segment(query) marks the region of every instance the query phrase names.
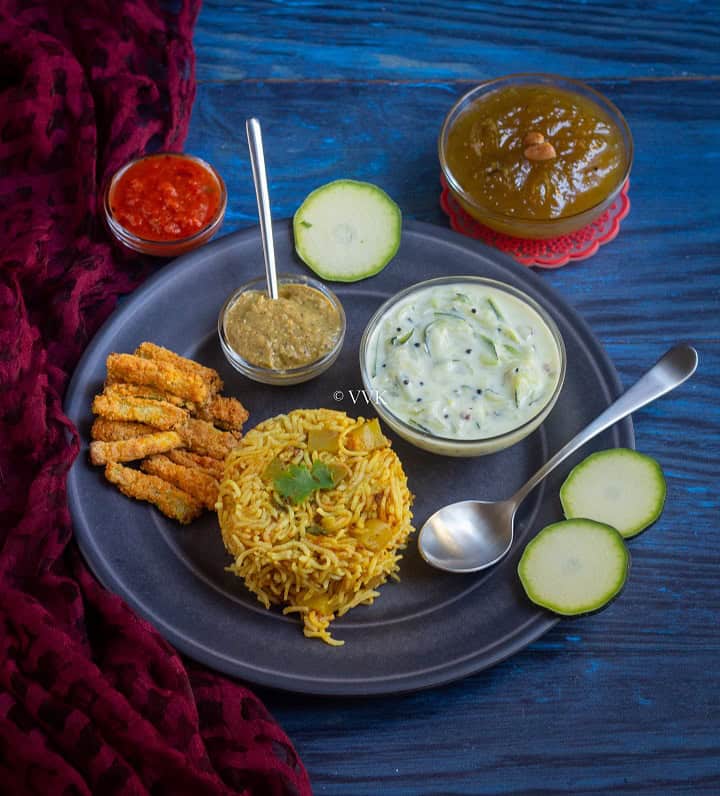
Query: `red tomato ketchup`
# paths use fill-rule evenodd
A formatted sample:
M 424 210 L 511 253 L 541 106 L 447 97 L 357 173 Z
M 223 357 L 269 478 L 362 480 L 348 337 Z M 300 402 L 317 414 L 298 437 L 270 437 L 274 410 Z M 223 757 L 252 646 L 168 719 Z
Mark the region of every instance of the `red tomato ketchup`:
M 183 245 L 189 237 L 194 245 L 204 242 L 212 236 L 221 223 L 226 201 L 225 187 L 216 172 L 201 160 L 187 155 L 165 153 L 140 158 L 122 169 L 113 177 L 106 196 L 106 214 L 110 228 L 119 240 L 134 249 L 148 253 L 173 254 L 191 247 Z

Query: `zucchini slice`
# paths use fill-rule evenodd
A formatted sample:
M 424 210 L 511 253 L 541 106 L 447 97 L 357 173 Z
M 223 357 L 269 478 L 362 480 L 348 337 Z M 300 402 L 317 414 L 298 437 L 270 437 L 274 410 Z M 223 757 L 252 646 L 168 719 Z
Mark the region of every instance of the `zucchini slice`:
M 662 512 L 666 495 L 666 483 L 661 467 L 655 459 L 630 449 L 620 448 L 596 452 L 587 457 L 571 471 L 560 489 L 560 498 L 564 513 L 567 519 L 582 517 L 611 525 L 625 538 L 633 537 L 656 521 Z
M 293 227 L 296 252 L 312 271 L 322 278 L 330 281 L 354 282 L 374 275 L 384 268 L 398 251 L 401 238 L 401 211 L 397 204 L 380 188 L 370 183 L 345 179 L 332 182 L 320 187 L 309 194 L 295 213 Z
M 552 524 L 544 528 L 526 547 L 518 565 L 518 573 L 525 592 L 531 601 L 558 614 L 569 616 L 590 613 L 603 607 L 619 593 L 624 585 L 629 571 L 630 556 L 622 536 L 612 526 L 585 519 L 573 519 Z

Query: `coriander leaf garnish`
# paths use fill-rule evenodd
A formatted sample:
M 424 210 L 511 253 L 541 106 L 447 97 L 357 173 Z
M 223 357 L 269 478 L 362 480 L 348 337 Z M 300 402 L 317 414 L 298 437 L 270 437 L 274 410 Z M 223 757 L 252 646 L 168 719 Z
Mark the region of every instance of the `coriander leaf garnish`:
M 272 475 L 275 488 L 279 495 L 295 504 L 303 503 L 315 490 L 334 488 L 336 482 L 329 467 L 323 461 L 315 461 L 310 469 L 304 464 L 291 464 L 281 471 Z
M 312 492 L 318 487 L 311 473 L 305 465 L 290 464 L 286 469 L 274 476 L 274 483 L 276 491 L 284 498 L 288 499 L 294 503 L 300 503 L 307 499 Z
M 336 485 L 331 471 L 327 464 L 319 460 L 318 460 L 313 463 L 311 474 L 316 483 L 318 489 L 329 489 Z

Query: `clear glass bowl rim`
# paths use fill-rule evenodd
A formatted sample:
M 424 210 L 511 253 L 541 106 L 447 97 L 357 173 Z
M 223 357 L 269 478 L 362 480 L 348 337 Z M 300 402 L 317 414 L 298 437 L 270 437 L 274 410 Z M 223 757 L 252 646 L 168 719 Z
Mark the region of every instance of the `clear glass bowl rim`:
M 628 179 L 632 167 L 634 154 L 634 144 L 632 134 L 624 116 L 617 106 L 607 97 L 584 82 L 551 73 L 529 72 L 510 74 L 482 82 L 468 91 L 455 102 L 445 117 L 438 140 L 438 154 L 442 172 L 452 191 L 465 202 L 484 216 L 500 222 L 514 222 L 545 226 L 563 223 L 569 223 L 584 216 L 591 218 L 601 213 L 617 196 Z M 447 163 L 444 150 L 450 128 L 465 106 L 477 97 L 482 96 L 503 85 L 516 83 L 522 85 L 556 85 L 560 88 L 573 89 L 580 89 L 581 93 L 589 95 L 599 106 L 610 113 L 610 117 L 619 127 L 627 146 L 625 154 L 626 166 L 621 177 L 613 189 L 607 196 L 591 207 L 574 214 L 547 219 L 541 219 L 506 215 L 487 208 L 477 202 L 475 198 L 463 190 L 453 175 Z
M 385 405 L 378 401 L 375 405 L 380 415 L 387 414 L 391 419 L 390 424 L 395 423 L 412 436 L 431 441 L 463 448 L 482 447 L 488 446 L 520 433 L 522 438 L 522 431 L 531 426 L 538 417 L 556 402 L 565 381 L 567 356 L 564 341 L 557 325 L 548 312 L 533 298 L 517 287 L 493 278 L 473 275 L 455 275 L 434 278 L 417 283 L 402 290 L 386 300 L 375 312 L 365 328 L 360 344 L 359 353 L 361 376 L 364 384 L 369 390 L 373 389 L 366 365 L 368 347 L 373 333 L 388 310 L 414 292 L 433 286 L 470 282 L 495 288 L 508 293 L 528 304 L 548 327 L 557 346 L 560 362 L 560 371 L 557 383 L 550 397 L 534 415 L 519 426 L 495 436 L 466 439 L 450 438 L 424 432 L 410 425 Z

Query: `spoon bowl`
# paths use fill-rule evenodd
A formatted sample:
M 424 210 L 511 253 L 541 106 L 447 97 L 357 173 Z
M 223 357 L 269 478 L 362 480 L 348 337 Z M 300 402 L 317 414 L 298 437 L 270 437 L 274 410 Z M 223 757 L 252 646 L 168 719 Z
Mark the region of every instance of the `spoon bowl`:
M 509 499 L 496 502 L 467 500 L 449 505 L 435 512 L 422 526 L 418 539 L 419 551 L 427 563 L 441 570 L 457 573 L 468 573 L 482 570 L 495 564 L 507 554 L 513 543 L 515 514 L 520 504 L 533 488 L 563 461 L 587 442 L 612 425 L 638 409 L 650 403 L 680 385 L 694 373 L 698 362 L 697 352 L 691 346 L 682 344 L 672 348 L 630 388 L 550 459 Z
M 419 543 L 423 558 L 436 568 L 458 573 L 470 573 L 490 566 L 498 562 L 506 553 L 512 544 L 513 522 L 516 508 L 512 501 L 489 502 L 474 500 L 466 500 L 444 507 L 430 517 L 421 529 Z

